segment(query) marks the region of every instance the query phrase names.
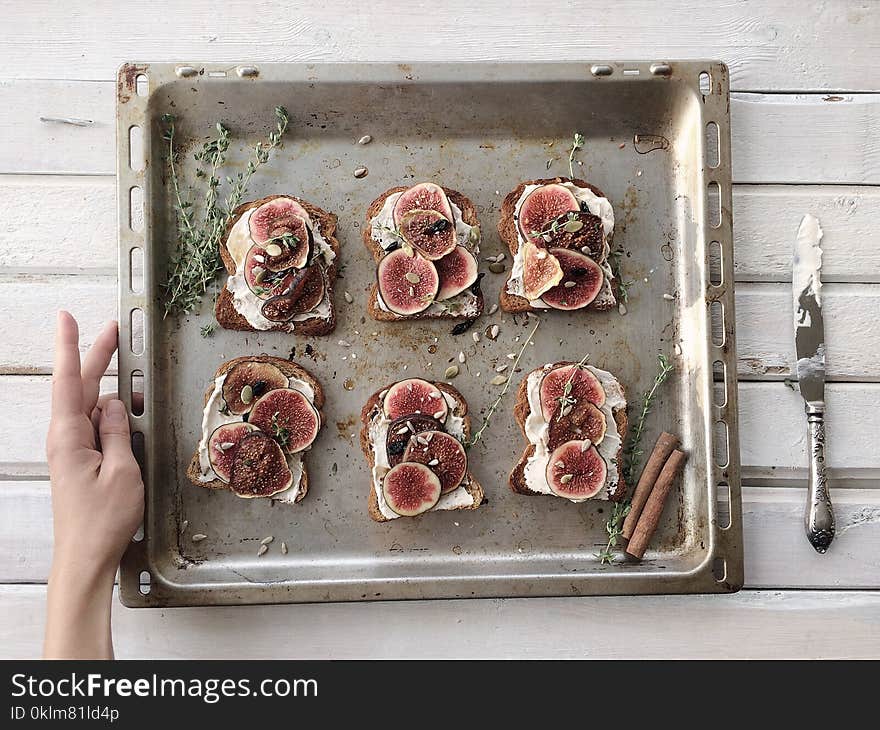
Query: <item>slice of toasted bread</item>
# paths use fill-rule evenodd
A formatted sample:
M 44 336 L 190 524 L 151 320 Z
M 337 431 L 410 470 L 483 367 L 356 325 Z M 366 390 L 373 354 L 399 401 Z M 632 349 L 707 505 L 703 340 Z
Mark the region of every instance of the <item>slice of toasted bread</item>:
M 294 377 L 308 383 L 314 391 L 314 405 L 323 423 L 322 409 L 325 398 L 321 384 L 311 373 L 298 364 L 292 361 L 268 355 L 254 355 L 239 357 L 223 363 L 216 371 L 204 395 L 204 406 L 208 403 L 215 389 L 214 381 L 218 378 L 231 370 L 237 364 L 248 361 L 266 362 L 276 366 L 287 378 Z M 229 484 L 217 479 L 202 482 L 198 445 L 187 468 L 186 475 L 194 485 L 211 489 L 230 489 Z M 304 498 L 309 488 L 309 481 L 307 468 L 303 460 L 303 471 L 298 493 L 295 501 L 299 502 Z M 200 439 L 206 435 L 202 434 Z
M 520 459 L 511 472 L 508 479 L 511 490 L 519 494 L 533 496 L 553 496 L 530 489 L 526 484 L 524 472 L 528 459 L 536 452 L 533 444 L 529 442 L 526 447 Z M 544 370 L 546 366 L 533 369 L 524 376 L 518 388 L 513 408 L 514 417 L 524 437 L 528 441 L 525 427 L 526 421 L 531 411 L 527 391 L 528 378 L 533 373 Z M 628 422 L 625 408 L 621 408 L 614 413 L 617 431 L 621 439 L 621 448 L 618 452 L 617 457 L 618 482 L 614 495 L 610 496 L 611 501 L 620 501 L 625 495 L 627 486 L 624 480 L 621 466 L 623 445 L 626 435 Z M 571 361 L 559 361 L 546 368 L 549 371 L 563 366 L 576 364 Z
M 278 198 L 289 198 L 298 202 L 308 213 L 313 225 L 317 228 L 336 255 L 332 262 L 325 268 L 325 285 L 328 291 L 330 312 L 326 317 L 312 317 L 300 321 L 279 323 L 266 330 L 293 333 L 311 336 L 327 335 L 334 330 L 336 325 L 336 312 L 333 299 L 333 288 L 337 277 L 340 251 L 339 241 L 336 237 L 337 216 L 293 195 L 271 195 L 260 199 L 242 204 L 236 208 L 220 242 L 220 255 L 228 275 L 235 274 L 236 265 L 226 246 L 226 240 L 233 227 L 246 212 Z M 224 285 L 217 298 L 215 309 L 215 317 L 219 325 L 226 329 L 244 331 L 256 331 L 247 320 L 234 306 L 232 292 Z
M 431 313 L 427 310 L 413 315 L 403 316 L 382 309 L 378 303 L 378 284 L 373 282 L 368 299 L 368 311 L 371 317 L 379 321 L 399 321 L 425 319 L 460 319 L 480 316 L 484 308 L 483 291 L 478 291 L 476 298 L 477 313 L 473 315 L 455 314 L 448 312 Z M 387 253 L 377 241 L 371 237 L 371 221 L 381 210 L 389 196 L 407 190 L 410 186 L 396 186 L 387 190 L 370 204 L 366 212 L 366 222 L 362 234 L 364 245 L 373 257 L 377 265 Z M 464 222 L 473 226 L 479 225 L 476 208 L 470 199 L 455 190 L 441 186 L 448 197 L 461 211 Z
M 375 392 L 368 400 L 362 409 L 361 416 L 362 427 L 360 431 L 360 445 L 369 466 L 370 478 L 368 509 L 371 518 L 378 522 L 391 521 L 398 518 L 389 518 L 384 516 L 379 509 L 378 498 L 372 480 L 372 471 L 375 464 L 375 460 L 369 434 L 369 429 L 373 415 L 377 409 L 381 409 L 381 402 L 380 395 L 395 383 L 390 383 Z M 454 412 L 463 418 L 463 429 L 465 437 L 469 438 L 471 434 L 471 426 L 467 403 L 459 391 L 446 383 L 438 382 L 432 382 L 438 389 L 450 395 L 458 404 Z M 469 470 L 462 484 L 472 499 L 473 504 L 452 508 L 456 510 L 465 509 L 476 509 L 484 502 L 484 492 L 482 487 Z M 427 512 L 438 511 L 433 509 Z
M 508 248 L 512 257 L 515 257 L 519 248 L 519 241 L 517 232 L 516 205 L 527 186 L 569 182 L 579 187 L 587 188 L 600 197 L 608 197 L 598 188 L 582 179 L 562 177 L 527 180 L 520 183 L 516 188 L 506 195 L 502 203 L 501 215 L 497 228 L 501 240 Z M 547 312 L 547 308 L 533 307 L 527 299 L 511 293 L 507 291 L 509 276 L 501 290 L 499 298 L 500 307 L 505 311 L 515 313 L 530 311 Z M 617 305 L 615 300 L 600 301 L 599 298 L 582 309 L 586 310 L 605 311 Z M 617 280 L 610 282 L 616 299 L 618 293 Z

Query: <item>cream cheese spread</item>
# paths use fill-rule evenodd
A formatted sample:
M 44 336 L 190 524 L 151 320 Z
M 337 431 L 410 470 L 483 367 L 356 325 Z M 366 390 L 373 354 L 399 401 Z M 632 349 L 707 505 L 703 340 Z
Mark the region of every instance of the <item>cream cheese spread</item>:
M 553 494 L 546 477 L 546 470 L 549 463 L 550 453 L 548 446 L 549 436 L 549 423 L 544 419 L 540 399 L 540 386 L 545 374 L 554 369 L 551 363 L 530 373 L 527 379 L 527 397 L 530 411 L 525 423 L 525 435 L 534 448 L 534 453 L 527 461 L 524 471 L 524 481 L 530 490 L 544 494 Z M 622 388 L 616 378 L 607 371 L 587 365 L 587 369 L 597 377 L 606 395 L 606 400 L 600 409 L 605 417 L 606 431 L 604 438 L 596 447 L 607 468 L 606 489 L 599 491 L 592 499 L 606 500 L 615 494 L 619 479 L 617 459 L 622 444 L 614 417 L 615 413 L 626 408 L 626 402 Z M 569 500 L 575 502 L 586 500 Z
M 227 373 L 215 378 L 213 390 L 203 411 L 201 434 L 198 450 L 200 473 L 199 477 L 201 482 L 209 482 L 219 478 L 210 463 L 209 448 L 210 436 L 218 426 L 244 421 L 242 416 L 223 412 L 222 389 Z M 286 454 L 287 462 L 293 476 L 292 484 L 288 489 L 270 497 L 279 501 L 293 502 L 297 497 L 304 469 L 302 461 L 302 453 Z M 291 376 L 288 380 L 288 387 L 301 391 L 313 404 L 314 400 L 314 390 L 308 382 Z
M 265 301 L 256 296 L 249 287 L 245 278 L 245 263 L 247 252 L 255 242 L 250 234 L 249 219 L 255 208 L 245 212 L 232 227 L 226 241 L 226 247 L 235 264 L 236 273 L 228 277 L 226 286 L 232 295 L 234 309 L 240 313 L 255 330 L 268 330 L 278 325 L 263 316 L 261 308 Z M 323 256 L 323 269 L 335 259 L 335 253 L 318 228 L 308 217 L 306 223 L 312 232 L 314 244 L 316 249 L 314 256 Z M 329 318 L 331 313 L 330 290 L 325 274 L 325 295 L 315 308 L 307 312 L 294 315 L 290 322 L 294 323 L 317 317 L 321 319 Z
M 387 519 L 394 519 L 401 517 L 386 504 L 382 489 L 382 482 L 386 473 L 390 470 L 386 446 L 388 429 L 391 421 L 385 416 L 381 400 L 371 417 L 368 429 L 369 440 L 373 454 L 374 465 L 371 473 L 372 487 L 375 492 L 380 513 Z M 467 475 L 461 485 L 453 491 L 441 496 L 437 504 L 428 511 L 450 510 L 473 505 L 473 498 L 465 487 L 470 482 Z M 461 441 L 465 439 L 464 426 L 464 418 L 456 413 L 460 408 L 460 404 L 448 393 L 441 391 L 448 407 L 448 414 L 444 425 L 447 433 Z

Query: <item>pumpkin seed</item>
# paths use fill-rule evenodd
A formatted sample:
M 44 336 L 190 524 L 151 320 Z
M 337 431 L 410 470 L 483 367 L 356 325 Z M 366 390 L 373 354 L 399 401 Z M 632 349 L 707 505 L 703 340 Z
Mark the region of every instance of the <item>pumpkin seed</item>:
M 207 535 L 201 533 L 197 533 L 192 536 L 192 542 L 197 543 L 207 538 Z
M 250 403 L 253 399 L 253 388 L 249 385 L 245 385 L 242 389 L 240 396 L 242 403 L 246 405 Z
M 281 247 L 277 244 L 273 243 L 267 246 L 265 250 L 269 256 L 274 257 L 281 255 L 282 251 Z
M 372 140 L 372 136 L 368 134 L 366 134 L 359 139 L 358 142 L 359 145 L 364 145 L 369 144 Z
M 503 375 L 497 375 L 491 380 L 491 384 L 496 386 L 501 385 L 507 382 L 507 377 Z
M 494 262 L 489 265 L 489 269 L 492 273 L 499 274 L 504 272 L 506 267 L 503 263 L 498 262 Z
M 263 279 L 266 273 L 266 269 L 262 267 L 256 266 L 258 267 L 254 267 L 253 271 L 254 281 L 259 284 Z
M 468 242 L 472 244 L 476 244 L 480 239 L 480 227 L 477 225 L 471 227 L 468 236 Z
M 584 225 L 582 221 L 575 219 L 573 220 L 569 220 L 563 225 L 563 229 L 567 232 L 574 233 L 580 230 Z
M 411 283 L 415 284 L 419 283 L 421 279 L 418 275 L 413 272 L 407 272 L 405 275 L 406 280 Z
M 459 367 L 456 365 L 450 365 L 445 371 L 445 378 L 449 379 L 453 378 L 457 376 L 459 372 Z
M 412 257 L 414 254 L 414 250 L 410 244 L 406 243 L 401 244 L 401 250 L 408 256 Z
M 508 367 L 508 365 L 506 364 L 502 364 L 495 368 L 496 373 L 501 373 L 505 371 Z

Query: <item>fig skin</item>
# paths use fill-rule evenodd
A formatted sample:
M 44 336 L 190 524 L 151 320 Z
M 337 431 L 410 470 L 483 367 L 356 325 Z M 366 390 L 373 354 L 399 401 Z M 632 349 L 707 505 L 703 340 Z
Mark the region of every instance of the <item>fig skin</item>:
M 415 252 L 411 256 L 403 249 L 396 249 L 385 255 L 378 264 L 377 271 L 379 292 L 385 304 L 393 313 L 404 316 L 416 314 L 428 308 L 435 299 L 439 288 L 439 276 L 433 263 Z M 419 277 L 419 281 L 414 282 L 407 279 L 407 274 L 413 274 Z
M 606 419 L 604 413 L 592 403 L 583 398 L 571 406 L 570 410 L 566 415 L 562 415 L 562 408 L 558 405 L 549 423 L 548 438 L 548 448 L 552 450 L 569 440 L 584 439 L 590 440 L 593 445 L 599 445 L 604 438 L 607 427 Z
M 256 431 L 256 427 L 246 422 L 238 422 L 220 425 L 214 430 L 209 438 L 208 449 L 210 464 L 218 479 L 229 484 L 232 464 L 240 442 L 247 434 Z M 219 448 L 222 443 L 229 443 L 234 444 L 226 449 Z
M 254 431 L 241 439 L 233 461 L 230 482 L 230 487 L 238 496 L 246 498 L 267 497 L 286 490 L 291 486 L 293 477 L 281 448 L 271 437 L 260 431 Z
M 562 268 L 563 274 L 561 281 L 542 295 L 543 301 L 553 308 L 563 310 L 573 310 L 582 308 L 592 303 L 602 288 L 604 280 L 604 274 L 598 264 L 589 257 L 577 252 L 561 248 L 553 248 L 549 251 L 559 262 Z
M 223 399 L 229 412 L 236 415 L 242 415 L 249 412 L 259 397 L 272 390 L 287 387 L 288 379 L 274 364 L 257 361 L 245 361 L 237 364 L 227 373 L 222 386 L 222 393 Z M 249 403 L 245 404 L 241 399 L 241 392 L 245 386 L 250 386 L 252 391 L 252 397 Z
M 440 282 L 436 299 L 440 301 L 448 299 L 466 290 L 476 282 L 479 276 L 477 258 L 464 247 L 459 245 L 455 247 L 452 251 L 440 259 L 434 262 L 437 270 Z
M 436 211 L 445 217 L 450 223 L 454 224 L 453 212 L 447 196 L 442 187 L 434 183 L 424 182 L 415 185 L 402 192 L 395 203 L 392 216 L 395 225 L 400 226 L 405 215 L 410 211 L 415 209 Z
M 573 193 L 561 184 L 551 183 L 536 187 L 525 199 L 520 207 L 518 214 L 518 228 L 526 241 L 541 245 L 542 238 L 532 233 L 544 230 L 556 219 L 569 212 L 580 212 L 580 203 Z
M 289 388 L 273 390 L 263 396 L 254 404 L 248 421 L 279 442 L 282 448 L 288 453 L 300 452 L 311 446 L 317 436 L 320 426 L 320 415 L 306 396 L 300 391 Z
M 310 220 L 308 213 L 299 203 L 290 198 L 274 198 L 255 209 L 250 215 L 248 222 L 251 238 L 258 244 L 262 244 L 272 237 L 295 231 L 298 222 L 294 219 L 299 219 L 304 223 Z
M 382 405 L 384 414 L 393 421 L 397 419 L 415 414 L 421 414 L 430 416 L 441 422 L 445 422 L 448 412 L 448 406 L 442 393 L 437 386 L 422 379 L 413 378 L 397 382 L 391 386 L 385 396 Z
M 599 493 L 605 484 L 607 476 L 607 466 L 595 447 L 587 440 L 573 440 L 565 443 L 558 447 L 551 453 L 546 470 L 546 477 L 552 493 L 576 501 L 583 501 L 592 497 Z
M 287 322 L 297 314 L 309 312 L 317 306 L 323 298 L 325 293 L 324 274 L 318 266 L 313 265 L 295 272 L 291 280 L 287 290 L 268 300 L 261 306 L 261 313 L 269 320 L 275 322 Z
M 577 367 L 576 364 L 567 364 L 551 370 L 544 375 L 541 382 L 539 394 L 543 417 L 548 423 L 559 406 L 559 399 L 563 394 L 566 383 L 571 379 L 571 389 L 569 396 L 577 402 L 585 400 L 600 408 L 605 403 L 605 393 L 598 378 L 590 371 L 584 367 L 578 368 L 576 373 L 572 376 L 572 370 Z
M 428 467 L 418 463 L 401 462 L 386 473 L 382 483 L 383 495 L 389 508 L 397 514 L 403 516 L 416 516 L 429 510 L 437 504 L 441 495 L 441 481 Z
M 386 439 L 386 451 L 389 465 L 394 466 L 404 460 L 404 454 L 412 436 L 427 431 L 439 430 L 441 424 L 431 416 L 416 414 L 411 414 L 400 417 L 391 422 L 388 428 Z M 398 433 L 403 429 L 404 433 Z
M 530 300 L 536 300 L 559 283 L 563 276 L 563 270 L 557 258 L 546 250 L 526 241 L 523 245 L 523 284 L 525 297 Z
M 442 258 L 452 251 L 456 245 L 455 229 L 451 221 L 437 211 L 414 209 L 406 213 L 401 221 L 400 228 L 401 234 L 407 242 L 429 260 L 434 261 Z
M 442 431 L 434 430 L 411 436 L 402 461 L 424 464 L 436 474 L 441 484 L 441 494 L 446 494 L 455 490 L 461 483 L 467 473 L 468 462 L 466 452 L 462 444 L 454 437 Z M 433 460 L 438 463 L 432 465 Z

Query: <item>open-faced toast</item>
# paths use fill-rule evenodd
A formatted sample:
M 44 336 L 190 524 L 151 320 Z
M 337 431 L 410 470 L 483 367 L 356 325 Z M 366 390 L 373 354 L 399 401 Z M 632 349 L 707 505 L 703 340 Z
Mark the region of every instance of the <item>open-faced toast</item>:
M 465 445 L 470 437 L 470 421 L 467 403 L 459 391 L 445 383 L 434 383 L 414 378 L 393 383 L 373 393 L 361 411 L 360 445 L 370 468 L 369 514 L 377 523 L 431 511 L 475 509 L 483 503 L 484 495 L 482 487 L 469 471 Z
M 447 319 L 476 318 L 483 312 L 483 299 L 478 271 L 480 232 L 476 209 L 472 202 L 460 192 L 431 183 L 420 183 L 411 187 L 401 186 L 390 188 L 372 202 L 366 213 L 363 241 L 377 264 L 377 278 L 369 293 L 368 308 L 370 316 L 379 321 L 391 321 L 432 318 Z
M 500 293 L 500 307 L 507 312 L 588 309 L 604 311 L 616 306 L 616 283 L 608 259 L 614 223 L 613 208 L 602 191 L 584 180 L 556 177 L 521 182 L 503 201 L 497 231 L 513 257 L 510 275 Z
M 324 394 L 320 382 L 303 367 L 289 360 L 266 355 L 254 355 L 237 358 L 221 364 L 205 393 L 200 441 L 186 472 L 189 480 L 198 486 L 214 489 L 230 489 L 241 498 L 265 497 L 290 502 L 303 500 L 309 488 L 309 478 L 303 457 L 321 428 Z
M 561 360 L 533 370 L 521 381 L 514 406 L 514 417 L 528 443 L 519 461 L 509 475 L 509 485 L 514 492 L 525 495 L 548 495 L 562 497 L 578 502 L 593 498 L 617 501 L 623 498 L 626 490 L 621 467 L 623 445 L 627 428 L 626 402 L 623 388 L 613 375 L 596 367 Z
M 274 195 L 240 205 L 235 211 L 220 242 L 220 252 L 228 277 L 217 299 L 215 310 L 216 321 L 226 329 L 252 331 L 277 331 L 307 335 L 329 334 L 336 326 L 333 290 L 337 274 L 340 248 L 336 235 L 337 217 L 298 197 L 287 195 Z

